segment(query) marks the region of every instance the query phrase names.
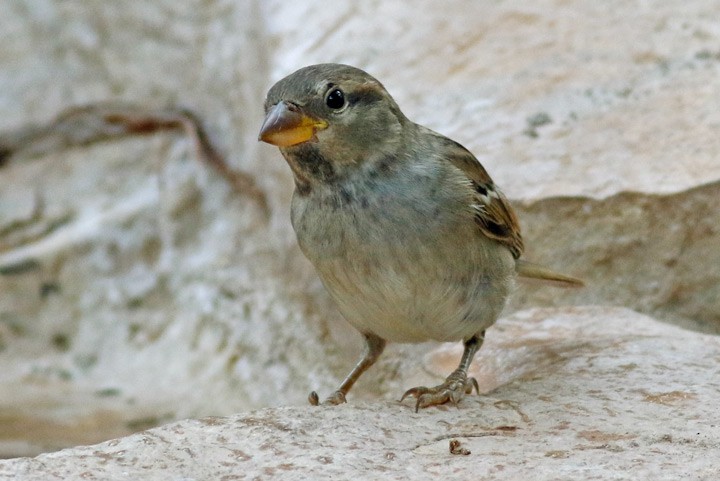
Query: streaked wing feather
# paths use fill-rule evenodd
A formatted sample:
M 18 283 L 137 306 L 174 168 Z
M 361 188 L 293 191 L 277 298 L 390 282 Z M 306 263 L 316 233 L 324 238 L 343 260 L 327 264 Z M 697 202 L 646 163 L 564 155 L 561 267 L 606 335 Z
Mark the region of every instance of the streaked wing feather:
M 470 181 L 475 193 L 474 199 L 475 219 L 479 228 L 484 235 L 505 245 L 509 248 L 515 258 L 519 258 L 524 248 L 518 219 L 504 194 L 495 186 L 493 181 L 482 165 L 472 153 L 458 143 L 439 134 L 433 132 L 443 149 L 443 157 L 464 173 Z

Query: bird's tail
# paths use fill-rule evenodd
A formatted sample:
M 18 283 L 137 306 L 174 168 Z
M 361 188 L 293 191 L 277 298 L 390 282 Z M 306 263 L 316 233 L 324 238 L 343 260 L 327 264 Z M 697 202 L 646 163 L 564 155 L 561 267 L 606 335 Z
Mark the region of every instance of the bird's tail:
M 558 273 L 538 264 L 518 259 L 516 262 L 516 271 L 519 276 L 524 277 L 552 281 L 561 283 L 563 287 L 582 287 L 585 285 L 583 281 L 577 278 Z

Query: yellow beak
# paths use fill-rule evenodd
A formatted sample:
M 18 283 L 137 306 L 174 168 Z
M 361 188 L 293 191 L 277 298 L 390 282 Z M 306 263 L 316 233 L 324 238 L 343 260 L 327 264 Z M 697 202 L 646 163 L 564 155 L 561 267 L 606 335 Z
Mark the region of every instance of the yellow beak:
M 282 101 L 273 106 L 267 114 L 260 131 L 258 139 L 267 143 L 275 145 L 279 147 L 287 147 L 308 141 L 314 137 L 317 130 L 327 128 L 328 124 L 324 121 L 315 119 L 303 113 L 301 109 L 293 104 Z

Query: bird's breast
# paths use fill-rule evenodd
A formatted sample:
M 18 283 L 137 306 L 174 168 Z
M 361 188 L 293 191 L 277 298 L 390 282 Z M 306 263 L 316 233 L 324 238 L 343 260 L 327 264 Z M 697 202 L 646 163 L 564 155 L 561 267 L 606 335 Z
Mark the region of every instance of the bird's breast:
M 491 240 L 478 236 L 467 201 L 461 191 L 439 187 L 427 179 L 415 179 L 426 184 L 422 189 L 404 182 L 377 184 L 349 184 L 314 190 L 308 195 L 294 195 L 292 219 L 301 249 L 315 267 L 321 279 L 347 320 L 361 331 L 369 331 L 391 341 L 418 342 L 429 340 L 455 340 L 469 337 L 492 324 L 503 307 L 513 281 L 514 260 L 508 250 Z

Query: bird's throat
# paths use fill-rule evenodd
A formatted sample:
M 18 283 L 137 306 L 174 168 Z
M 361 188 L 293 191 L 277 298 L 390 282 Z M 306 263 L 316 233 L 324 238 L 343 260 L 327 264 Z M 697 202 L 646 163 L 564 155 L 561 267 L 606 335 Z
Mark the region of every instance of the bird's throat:
M 334 182 L 337 178 L 337 173 L 333 163 L 320 152 L 315 145 L 302 145 L 282 150 L 283 155 L 292 170 L 299 193 L 309 192 L 315 184 L 326 184 Z

